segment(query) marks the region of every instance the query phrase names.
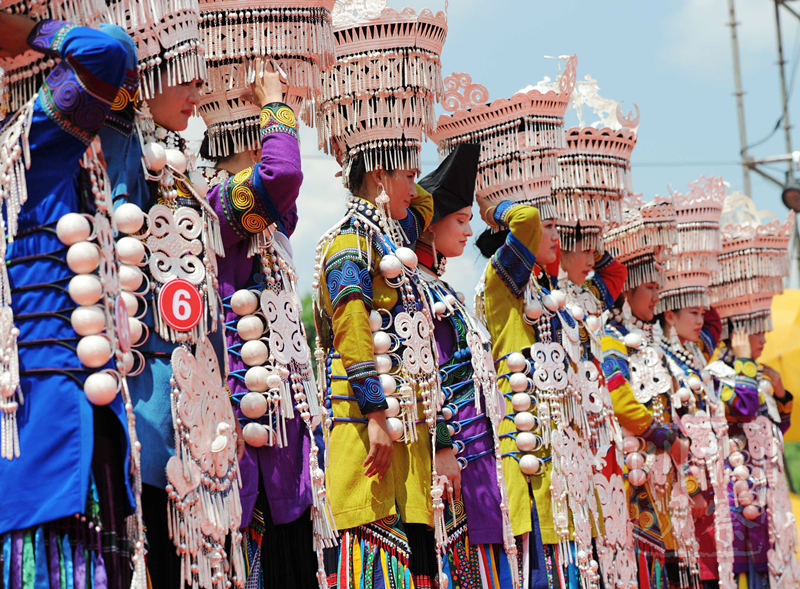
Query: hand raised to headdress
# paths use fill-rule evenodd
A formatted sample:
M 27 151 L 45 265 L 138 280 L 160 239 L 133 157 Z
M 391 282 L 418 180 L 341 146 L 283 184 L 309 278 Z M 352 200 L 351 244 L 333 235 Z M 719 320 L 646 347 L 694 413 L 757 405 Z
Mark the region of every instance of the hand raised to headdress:
M 262 107 L 271 103 L 284 101 L 285 88 L 288 82 L 286 74 L 274 60 L 264 61 L 259 59 L 254 62 L 255 74 L 255 79 L 251 87 L 253 100 L 257 106 Z
M 731 340 L 731 349 L 734 354 L 735 358 L 751 358 L 751 348 L 748 334 L 742 330 L 736 330 L 732 333 Z

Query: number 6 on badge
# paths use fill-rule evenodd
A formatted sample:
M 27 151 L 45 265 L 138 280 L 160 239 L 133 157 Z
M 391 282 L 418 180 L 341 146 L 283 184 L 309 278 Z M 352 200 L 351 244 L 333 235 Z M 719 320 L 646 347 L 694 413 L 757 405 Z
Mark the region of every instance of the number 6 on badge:
M 161 316 L 168 325 L 178 331 L 188 331 L 197 325 L 202 317 L 204 307 L 202 298 L 197 288 L 185 279 L 172 279 L 161 288 L 158 299 L 158 306 Z

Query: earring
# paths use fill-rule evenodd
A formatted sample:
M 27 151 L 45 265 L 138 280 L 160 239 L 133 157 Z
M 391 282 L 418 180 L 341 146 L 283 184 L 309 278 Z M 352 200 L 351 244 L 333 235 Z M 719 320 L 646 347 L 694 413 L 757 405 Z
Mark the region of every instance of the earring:
M 376 199 L 376 203 L 380 208 L 384 208 L 388 207 L 389 201 L 390 200 L 382 184 L 379 184 L 380 192 Z

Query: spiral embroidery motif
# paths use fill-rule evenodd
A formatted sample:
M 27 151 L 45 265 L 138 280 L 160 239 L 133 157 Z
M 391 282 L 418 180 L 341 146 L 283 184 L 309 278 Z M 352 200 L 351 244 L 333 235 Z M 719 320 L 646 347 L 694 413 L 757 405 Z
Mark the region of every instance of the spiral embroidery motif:
M 266 106 L 262 108 L 260 115 L 260 127 L 262 131 L 262 136 L 278 132 L 286 133 L 296 137 L 296 131 L 297 123 L 296 118 L 291 108 L 285 105 L 278 106 Z
M 253 168 L 246 168 L 235 175 L 230 182 L 226 182 L 223 189 L 225 196 L 223 203 L 223 208 L 228 221 L 240 237 L 245 238 L 249 234 L 258 233 L 268 228 L 271 223 L 264 211 L 252 188 L 252 176 L 255 172 Z
M 231 193 L 231 203 L 237 211 L 241 223 L 245 230 L 249 232 L 254 233 L 265 230 L 268 226 L 267 220 L 257 212 L 253 211 L 256 204 L 255 194 L 245 185 L 241 184 L 233 187 Z

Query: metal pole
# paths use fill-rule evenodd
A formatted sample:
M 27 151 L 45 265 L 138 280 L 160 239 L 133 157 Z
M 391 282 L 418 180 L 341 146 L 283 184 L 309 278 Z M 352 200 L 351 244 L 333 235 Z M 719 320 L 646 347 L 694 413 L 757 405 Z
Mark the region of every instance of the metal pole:
M 735 90 L 734 94 L 737 102 L 738 120 L 740 140 L 740 154 L 742 162 L 744 187 L 745 194 L 752 197 L 749 173 L 749 169 L 747 165 L 748 158 L 743 99 L 743 92 L 742 88 L 738 38 L 736 29 L 737 25 L 735 13 L 734 0 L 728 0 L 730 22 L 733 59 Z
M 778 64 L 780 79 L 783 124 L 785 136 L 786 153 L 792 153 L 792 147 L 790 131 L 791 127 L 789 117 L 787 90 L 785 71 L 785 61 L 783 53 L 783 49 L 780 16 L 780 5 L 783 4 L 783 0 L 775 0 L 774 5 L 777 40 Z M 791 163 L 788 166 L 788 179 L 792 179 L 794 175 L 793 167 Z

